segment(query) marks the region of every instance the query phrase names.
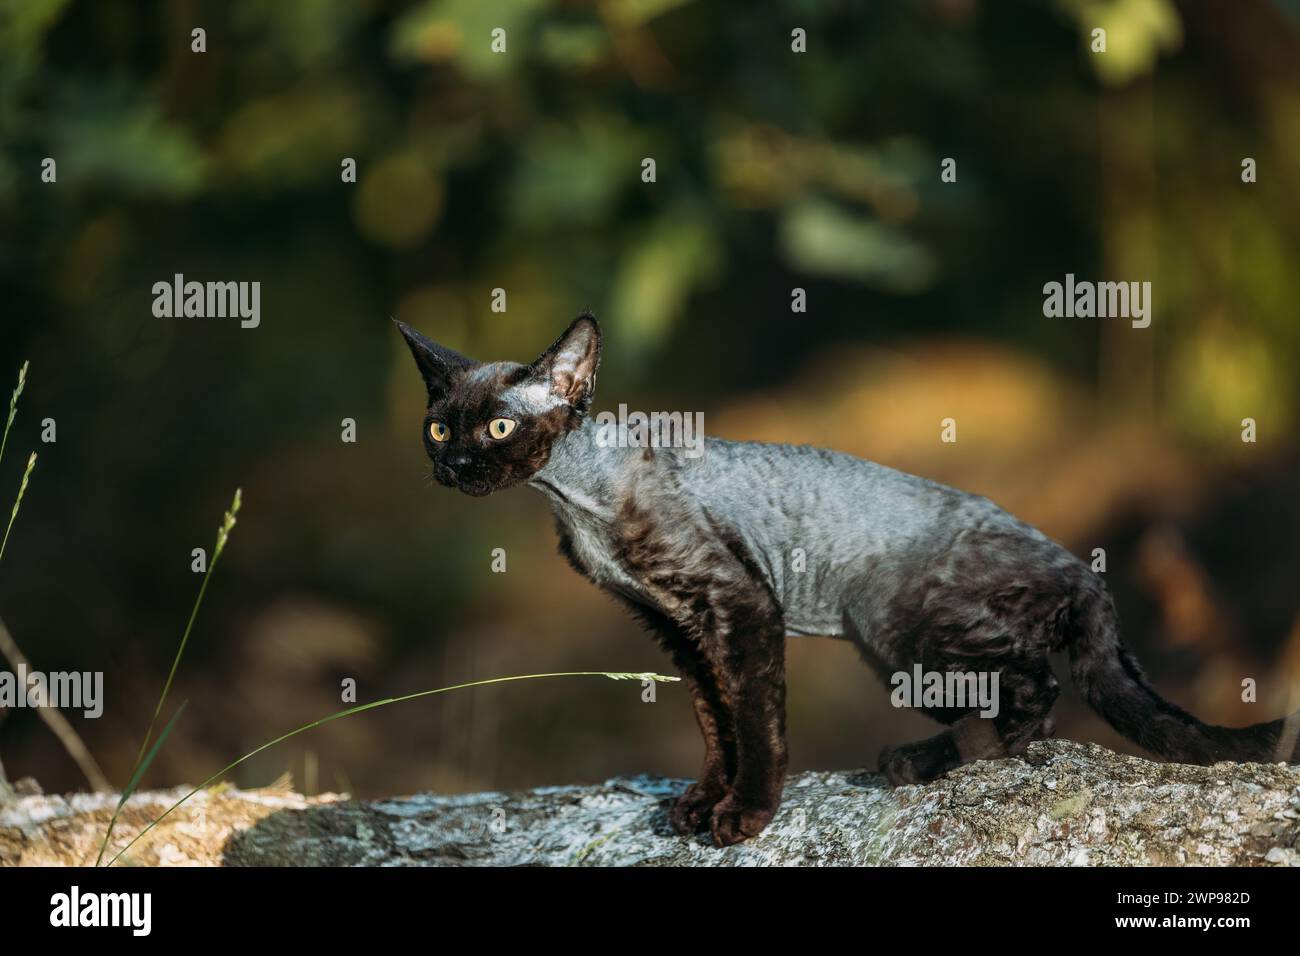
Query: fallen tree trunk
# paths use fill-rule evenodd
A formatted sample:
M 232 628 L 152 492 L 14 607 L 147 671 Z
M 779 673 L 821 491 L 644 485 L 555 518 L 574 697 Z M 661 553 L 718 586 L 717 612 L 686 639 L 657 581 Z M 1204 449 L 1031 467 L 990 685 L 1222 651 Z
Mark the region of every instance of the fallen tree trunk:
M 669 830 L 664 807 L 686 782 L 654 778 L 619 778 L 598 786 L 551 787 L 519 792 L 444 796 L 426 794 L 376 801 L 218 788 L 198 794 L 131 849 L 125 860 L 141 865 L 1300 865 L 1300 767 L 1266 764 L 1195 767 L 1151 762 L 1068 741 L 1033 743 L 1024 758 L 976 763 L 929 785 L 890 789 L 875 773 L 807 772 L 791 777 L 780 813 L 761 837 L 722 851 L 711 846 L 706 835 L 683 840 Z M 91 865 L 117 798 L 102 793 L 63 797 L 31 795 L 0 804 L 0 863 L 11 865 Z M 183 789 L 134 795 L 122 812 L 107 859 L 187 791 Z

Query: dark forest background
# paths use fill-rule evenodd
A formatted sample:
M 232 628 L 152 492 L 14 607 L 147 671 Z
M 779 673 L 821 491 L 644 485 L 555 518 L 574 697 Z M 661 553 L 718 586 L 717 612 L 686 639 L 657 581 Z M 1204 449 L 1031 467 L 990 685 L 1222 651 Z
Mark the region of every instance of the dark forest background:
M 213 580 L 172 698 L 192 702 L 144 782 L 194 781 L 281 731 L 339 708 L 339 681 L 355 676 L 361 701 L 477 678 L 538 671 L 669 669 L 655 643 L 557 556 L 547 505 L 524 488 L 476 501 L 430 485 L 420 439 L 423 390 L 390 316 L 474 357 L 531 360 L 581 308 L 594 309 L 607 333 L 596 408 L 702 410 L 711 435 L 824 444 L 988 495 L 1085 556 L 1103 546 L 1128 636 L 1165 694 L 1215 722 L 1246 723 L 1279 716 L 1300 679 L 1300 515 L 1297 449 L 1300 355 L 1300 3 L 1139 0 L 710 3 L 675 0 L 489 0 L 139 3 L 30 0 L 0 3 L 0 386 L 29 358 L 32 368 L 0 474 L 0 507 L 6 516 L 29 449 L 41 455 L 0 568 L 0 614 L 36 668 L 105 671 L 105 716 L 67 715 L 115 783 L 124 784 L 199 584 L 190 549 L 207 547 L 237 485 L 244 510 Z M 449 791 L 595 781 L 626 771 L 693 775 L 701 750 L 685 691 L 664 685 L 652 706 L 628 683 L 555 681 L 483 689 L 379 710 L 302 736 L 240 768 L 237 783 L 263 786 L 288 770 L 302 790 Z M 930 733 L 925 719 L 896 710 L 849 646 L 811 639 L 791 642 L 789 715 L 793 767 L 873 766 L 880 746 Z M 151 286 L 173 277 L 262 282 L 262 324 L 154 318 Z M 1044 318 L 1042 286 L 1070 272 L 1082 279 L 1153 282 L 1154 322 Z M 0 755 L 10 779 L 30 775 L 51 791 L 85 786 L 76 766 L 31 710 L 0 712 Z M 1132 751 L 1068 694 L 1057 729 Z M 944 417 L 958 420 L 958 443 L 939 443 Z M 339 181 L 343 158 L 357 160 L 358 183 Z M 57 159 L 57 184 L 40 182 L 43 158 Z M 357 420 L 357 443 L 340 442 L 342 418 Z M 939 181 L 944 157 L 957 159 L 957 183 Z M 1258 703 L 1240 701 L 1245 677 L 1259 681 Z M 1097 26 L 1108 30 L 1105 55 L 1087 48 Z M 507 53 L 490 52 L 493 28 L 507 29 Z M 807 313 L 791 313 L 792 288 L 807 290 Z M 1258 421 L 1258 443 L 1239 440 L 1245 417 Z M 507 549 L 508 573 L 490 573 L 496 547 Z M 806 29 L 808 53 L 791 52 L 792 29 Z M 39 441 L 44 417 L 57 421 L 57 443 Z M 207 53 L 190 52 L 193 28 L 206 29 Z M 1258 182 L 1242 183 L 1242 158 L 1257 161 Z M 656 159 L 657 182 L 641 182 L 642 158 Z M 507 312 L 491 311 L 492 289 L 507 290 Z

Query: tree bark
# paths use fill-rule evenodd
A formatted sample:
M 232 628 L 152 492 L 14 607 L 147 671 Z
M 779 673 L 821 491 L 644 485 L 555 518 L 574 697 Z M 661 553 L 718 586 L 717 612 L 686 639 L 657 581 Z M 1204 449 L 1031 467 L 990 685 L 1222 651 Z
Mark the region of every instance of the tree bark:
M 1191 766 L 1156 763 L 1065 740 L 1033 743 L 1024 758 L 982 762 L 958 769 L 934 784 L 891 789 L 873 772 L 807 772 L 790 777 L 777 818 L 759 837 L 722 851 L 710 845 L 705 835 L 683 840 L 668 829 L 665 807 L 687 782 L 647 777 L 614 779 L 602 785 L 551 787 L 519 792 L 444 796 L 428 794 L 361 802 L 334 795 L 308 798 L 289 792 L 216 788 L 195 796 L 134 847 L 124 859 L 135 865 L 1124 865 L 1300 865 L 1300 767 L 1266 764 Z M 92 864 L 116 799 L 100 793 L 65 796 L 28 795 L 0 805 L 0 864 Z M 136 794 L 123 810 L 107 859 L 187 790 Z

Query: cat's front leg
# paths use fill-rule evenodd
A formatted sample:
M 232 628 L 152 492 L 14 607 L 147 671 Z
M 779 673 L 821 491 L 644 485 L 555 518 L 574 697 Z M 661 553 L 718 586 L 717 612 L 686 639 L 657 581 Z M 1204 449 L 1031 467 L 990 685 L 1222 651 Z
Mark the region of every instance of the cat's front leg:
M 670 810 L 670 823 L 683 836 L 709 825 L 716 846 L 727 847 L 759 834 L 773 818 L 780 802 L 788 762 L 785 735 L 784 624 L 769 591 L 753 578 L 717 570 L 706 592 L 718 603 L 695 602 L 689 626 L 667 632 L 680 639 L 668 645 L 691 693 L 697 718 L 706 746 L 705 763 L 699 781 L 688 788 Z
M 691 695 L 697 723 L 705 744 L 705 757 L 697 781 L 688 786 L 669 811 L 669 822 L 677 833 L 684 836 L 695 833 L 709 824 L 714 807 L 728 795 L 736 769 L 736 748 L 731 719 L 720 701 L 716 682 L 704 670 L 702 658 L 685 662 L 673 656 Z
M 710 827 L 716 846 L 725 847 L 758 835 L 772 820 L 780 803 L 788 762 L 785 732 L 784 632 L 777 621 L 775 627 L 762 626 L 756 633 L 730 635 L 730 645 L 718 655 L 726 664 L 725 683 L 735 720 L 737 769 L 730 792 L 712 810 Z
M 736 772 L 736 751 L 733 721 L 724 704 L 716 675 L 701 652 L 698 643 L 689 638 L 679 626 L 654 609 L 632 605 L 633 611 L 647 623 L 669 653 L 691 696 L 695 715 L 705 746 L 703 765 L 697 779 L 673 803 L 668 813 L 669 823 L 678 835 L 689 836 L 708 826 L 714 806 L 727 795 Z
M 717 846 L 727 846 L 757 835 L 771 821 L 779 805 L 787 766 L 785 722 L 784 626 L 774 601 L 760 583 L 739 574 L 722 578 L 726 586 L 706 589 L 723 602 L 712 608 L 700 601 L 681 627 L 657 611 L 637 608 L 670 653 L 689 690 L 705 746 L 704 763 L 699 778 L 675 801 L 668 814 L 673 829 L 684 837 L 708 827 Z
M 621 509 L 622 533 L 616 555 L 657 610 L 642 616 L 670 621 L 687 640 L 679 665 L 703 693 L 692 691 L 706 744 L 706 775 L 682 797 L 674 825 L 686 828 L 721 790 L 717 767 L 724 766 L 731 786 L 709 811 L 709 826 L 717 846 L 728 846 L 758 834 L 774 818 L 786 774 L 784 641 L 785 630 L 781 611 L 770 586 L 742 542 L 680 492 L 671 473 L 656 473 L 652 457 Z M 734 742 L 734 757 L 728 755 L 728 729 Z

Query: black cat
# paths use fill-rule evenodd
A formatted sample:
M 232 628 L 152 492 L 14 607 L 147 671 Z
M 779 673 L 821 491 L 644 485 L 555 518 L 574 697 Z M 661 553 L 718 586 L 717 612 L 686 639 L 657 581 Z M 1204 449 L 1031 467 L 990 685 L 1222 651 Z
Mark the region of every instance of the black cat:
M 1051 735 L 1050 711 L 1060 691 L 1047 654 L 1067 649 L 1073 678 L 1088 702 L 1125 737 L 1170 760 L 1204 764 L 1222 760 L 1296 762 L 1296 717 L 1237 730 L 1207 725 L 1157 695 L 1119 638 L 1113 602 L 1102 580 L 1062 547 L 985 499 L 843 454 L 814 448 L 707 439 L 703 457 L 609 441 L 588 417 L 600 356 L 600 330 L 593 316 L 584 313 L 531 365 L 468 360 L 398 322 L 428 387 L 424 440 L 437 482 L 477 496 L 525 482 L 546 494 L 556 515 L 561 550 L 577 570 L 628 604 L 656 632 L 689 686 L 706 748 L 701 777 L 676 801 L 669 819 L 683 835 L 708 826 L 719 846 L 759 834 L 778 808 L 786 768 L 784 642 L 788 633 L 851 639 L 881 676 L 910 671 L 997 673 L 1001 698 L 991 717 L 948 700 L 924 710 L 950 727 L 933 738 L 882 752 L 881 769 L 894 784 L 925 782 L 969 761 L 1020 754 L 1031 740 Z

